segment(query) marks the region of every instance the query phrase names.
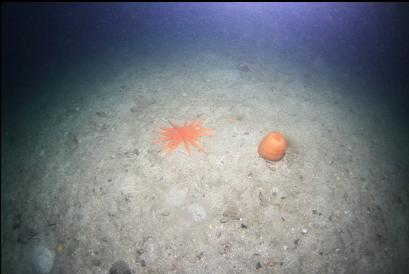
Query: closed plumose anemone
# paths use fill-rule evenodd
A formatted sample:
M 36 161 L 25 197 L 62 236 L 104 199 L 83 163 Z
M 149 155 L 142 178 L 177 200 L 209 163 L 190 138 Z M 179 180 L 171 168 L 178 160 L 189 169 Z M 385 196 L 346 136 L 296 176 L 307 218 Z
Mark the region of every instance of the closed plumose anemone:
M 288 144 L 283 134 L 279 132 L 276 132 L 272 131 L 265 136 L 260 143 L 258 147 L 258 152 L 261 157 L 267 160 L 272 161 L 278 161 L 282 159 L 284 157 Z

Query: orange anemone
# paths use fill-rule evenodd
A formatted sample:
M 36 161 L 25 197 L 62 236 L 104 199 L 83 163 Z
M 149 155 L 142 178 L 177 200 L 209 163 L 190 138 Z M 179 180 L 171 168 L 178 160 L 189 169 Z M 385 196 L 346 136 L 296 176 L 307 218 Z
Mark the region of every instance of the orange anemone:
M 277 161 L 281 159 L 282 159 L 285 154 L 288 144 L 285 138 L 282 133 L 276 132 L 269 132 L 263 139 L 260 143 L 258 147 L 258 152 L 261 157 L 267 160 L 273 161 Z

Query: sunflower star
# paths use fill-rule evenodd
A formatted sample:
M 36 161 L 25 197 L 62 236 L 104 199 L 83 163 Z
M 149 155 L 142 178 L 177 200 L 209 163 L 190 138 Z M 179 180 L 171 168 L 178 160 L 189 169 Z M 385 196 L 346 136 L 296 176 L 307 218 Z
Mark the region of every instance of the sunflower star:
M 157 142 L 167 142 L 165 145 L 165 150 L 169 153 L 173 151 L 183 142 L 186 150 L 189 155 L 191 155 L 190 145 L 194 146 L 200 151 L 207 152 L 197 141 L 200 137 L 205 136 L 210 136 L 212 130 L 208 128 L 201 128 L 201 122 L 196 120 L 191 122 L 190 124 L 186 121 L 183 127 L 176 124 L 170 121 L 168 122 L 173 126 L 169 128 L 162 128 L 161 135 L 164 135 Z

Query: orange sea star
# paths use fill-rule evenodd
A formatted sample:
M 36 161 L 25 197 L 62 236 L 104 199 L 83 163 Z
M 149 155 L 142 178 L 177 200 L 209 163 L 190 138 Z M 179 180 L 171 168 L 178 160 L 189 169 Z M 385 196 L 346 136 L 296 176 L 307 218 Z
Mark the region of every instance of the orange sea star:
M 165 150 L 169 153 L 173 151 L 183 142 L 186 150 L 189 155 L 191 155 L 190 145 L 194 146 L 200 151 L 206 152 L 206 150 L 197 142 L 200 137 L 205 136 L 210 136 L 212 131 L 210 128 L 201 128 L 201 122 L 196 120 L 191 122 L 190 124 L 186 121 L 183 127 L 176 124 L 170 121 L 168 122 L 173 126 L 169 128 L 162 128 L 161 135 L 164 135 L 157 141 L 162 142 L 166 142 L 165 146 Z

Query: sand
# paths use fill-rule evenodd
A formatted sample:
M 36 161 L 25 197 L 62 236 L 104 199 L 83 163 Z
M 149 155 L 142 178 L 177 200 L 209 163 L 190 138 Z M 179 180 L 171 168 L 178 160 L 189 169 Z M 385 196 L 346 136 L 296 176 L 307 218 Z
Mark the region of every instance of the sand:
M 242 51 L 220 51 L 198 47 L 187 50 L 147 52 L 125 48 L 60 72 L 57 77 L 46 79 L 36 95 L 14 106 L 2 127 L 1 173 L 2 207 L 2 273 L 34 273 L 32 254 L 35 247 L 44 246 L 56 253 L 52 273 L 107 273 L 115 262 L 124 261 L 134 273 L 397 273 L 408 268 L 409 227 L 408 222 L 408 125 L 395 106 L 363 80 L 352 73 L 333 66 L 323 57 L 300 51 L 288 56 L 247 54 Z M 205 127 L 214 129 L 214 136 L 200 139 L 208 154 L 194 150 L 189 157 L 182 146 L 170 155 L 163 155 L 157 142 L 159 128 L 167 126 L 169 120 L 179 123 L 196 118 L 203 119 Z M 289 141 L 288 151 L 280 162 L 268 163 L 257 155 L 258 142 L 271 130 L 281 131 Z M 244 62 L 254 64 L 255 71 L 242 72 L 237 67 Z

